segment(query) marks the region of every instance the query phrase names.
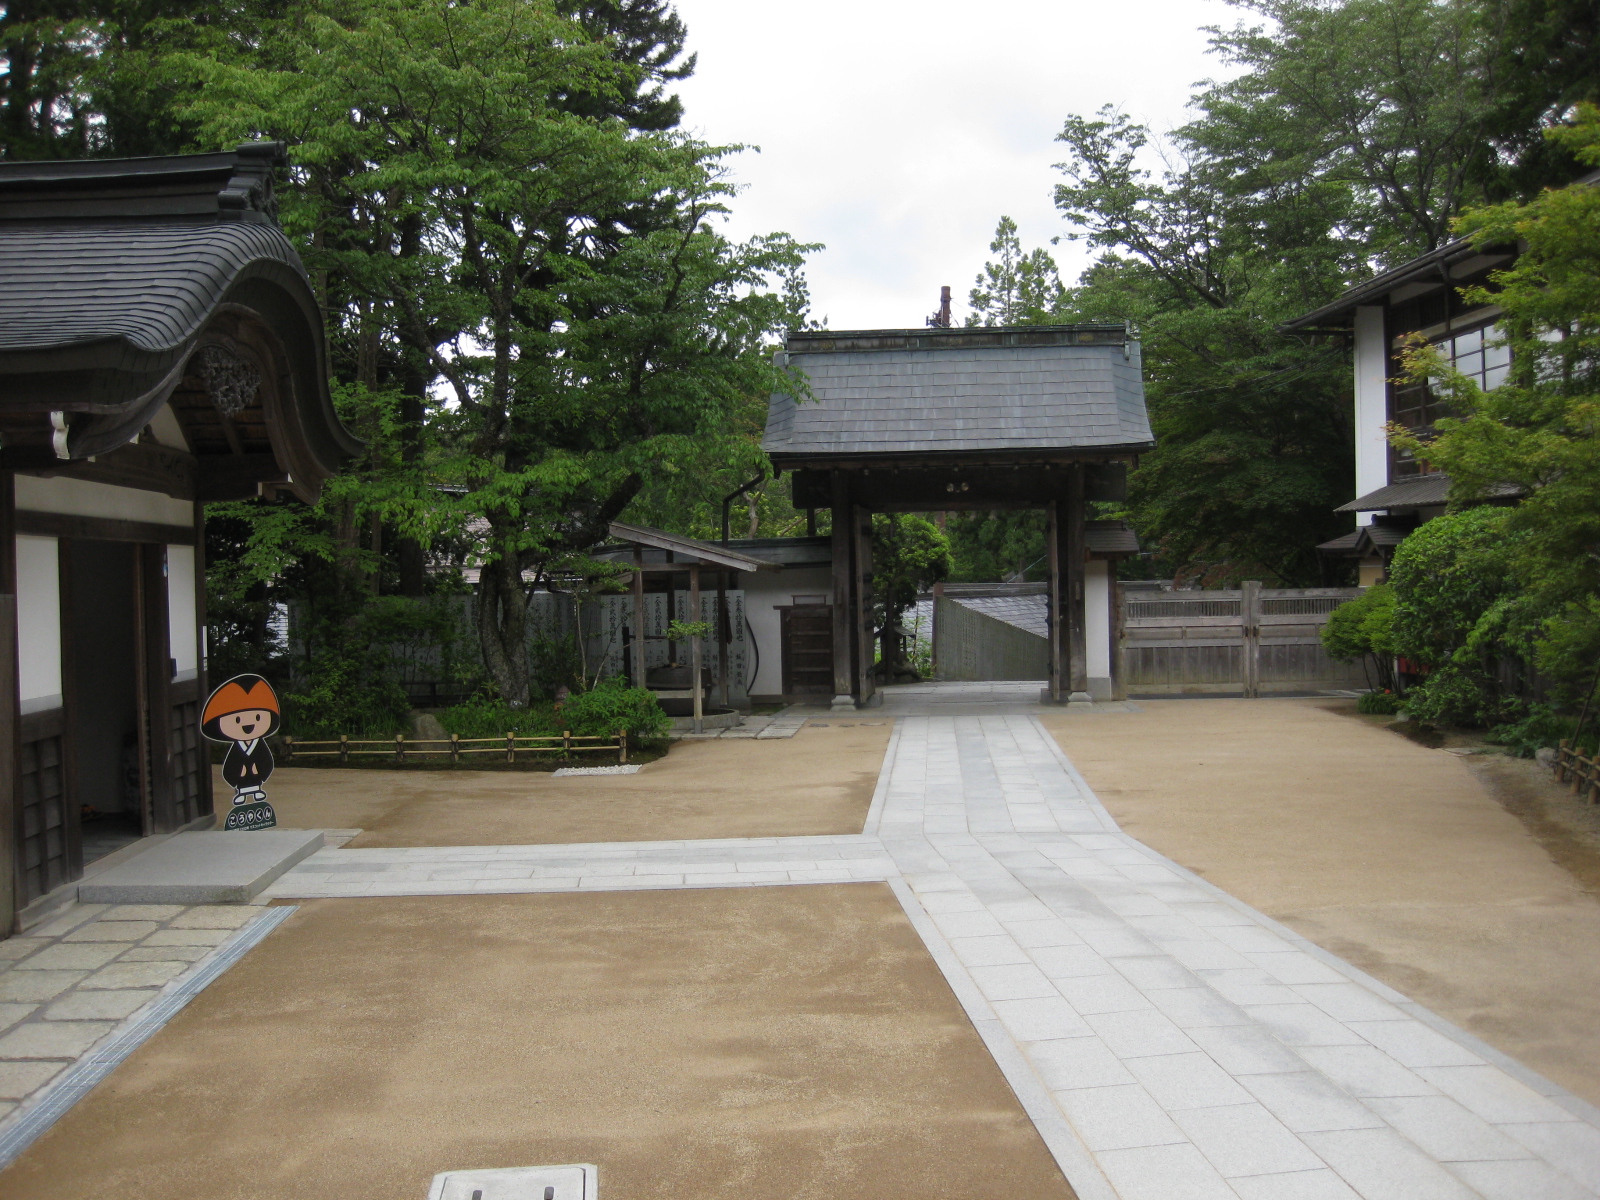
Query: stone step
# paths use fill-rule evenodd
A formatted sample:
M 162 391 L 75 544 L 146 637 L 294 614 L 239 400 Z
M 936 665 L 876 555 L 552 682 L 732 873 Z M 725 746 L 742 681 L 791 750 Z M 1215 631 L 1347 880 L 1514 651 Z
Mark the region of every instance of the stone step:
M 216 904 L 249 902 L 294 865 L 323 847 L 325 838 L 320 830 L 258 830 L 234 832 L 182 832 L 129 860 L 83 882 L 78 888 L 80 903 L 137 904 Z

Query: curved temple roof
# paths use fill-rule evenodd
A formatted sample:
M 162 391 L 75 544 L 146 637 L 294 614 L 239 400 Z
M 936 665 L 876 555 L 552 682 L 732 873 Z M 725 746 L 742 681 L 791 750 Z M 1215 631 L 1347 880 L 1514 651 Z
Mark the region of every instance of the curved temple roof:
M 36 470 L 107 453 L 134 440 L 165 404 L 172 402 L 197 457 L 223 459 L 200 470 L 225 492 L 253 493 L 257 480 L 283 482 L 308 501 L 360 444 L 340 425 L 329 397 L 321 316 L 307 272 L 275 220 L 272 173 L 284 160 L 278 143 L 253 143 L 227 153 L 144 159 L 0 164 L 0 466 Z

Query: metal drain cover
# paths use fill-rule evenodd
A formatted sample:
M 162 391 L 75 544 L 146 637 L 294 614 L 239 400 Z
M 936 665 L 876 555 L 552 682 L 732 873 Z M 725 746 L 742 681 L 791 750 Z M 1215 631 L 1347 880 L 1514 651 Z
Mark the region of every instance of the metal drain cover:
M 449 1171 L 434 1176 L 427 1200 L 597 1200 L 597 1168 L 590 1163 L 553 1166 Z

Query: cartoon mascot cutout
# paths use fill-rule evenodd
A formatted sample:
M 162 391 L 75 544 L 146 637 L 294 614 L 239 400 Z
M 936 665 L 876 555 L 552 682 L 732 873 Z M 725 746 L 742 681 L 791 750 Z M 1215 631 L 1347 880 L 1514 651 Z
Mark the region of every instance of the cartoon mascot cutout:
M 201 732 L 208 740 L 230 743 L 222 768 L 223 779 L 234 788 L 233 805 L 222 828 L 226 831 L 274 828 L 277 819 L 263 789 L 275 766 L 266 741 L 281 725 L 280 704 L 270 684 L 258 674 L 244 674 L 232 678 L 214 690 L 207 701 L 202 715 Z

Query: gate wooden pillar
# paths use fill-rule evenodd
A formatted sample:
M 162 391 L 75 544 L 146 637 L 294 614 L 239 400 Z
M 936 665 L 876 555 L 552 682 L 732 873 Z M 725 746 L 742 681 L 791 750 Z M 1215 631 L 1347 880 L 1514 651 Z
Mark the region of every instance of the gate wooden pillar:
M 1086 648 L 1085 571 L 1086 561 L 1084 475 L 1083 464 L 1073 464 L 1066 470 L 1061 488 L 1048 507 L 1048 553 L 1050 573 L 1049 614 L 1050 654 L 1050 676 L 1048 694 L 1049 702 L 1089 702 Z
M 856 602 L 853 563 L 852 509 L 849 474 L 835 469 L 831 474 L 831 507 L 833 675 L 834 708 L 854 707 L 855 679 L 855 649 L 852 635 Z
M 865 508 L 852 506 L 852 533 L 853 635 L 855 640 L 856 682 L 856 699 L 859 706 L 868 705 L 875 692 L 873 670 L 875 643 L 872 636 L 870 595 L 871 581 L 871 512 Z
M 0 940 L 11 934 L 21 902 L 18 857 L 22 842 L 19 764 L 20 742 L 17 661 L 15 539 L 13 473 L 0 471 Z
M 1261 581 L 1242 581 L 1240 590 L 1242 691 L 1245 698 L 1257 698 L 1260 692 Z

